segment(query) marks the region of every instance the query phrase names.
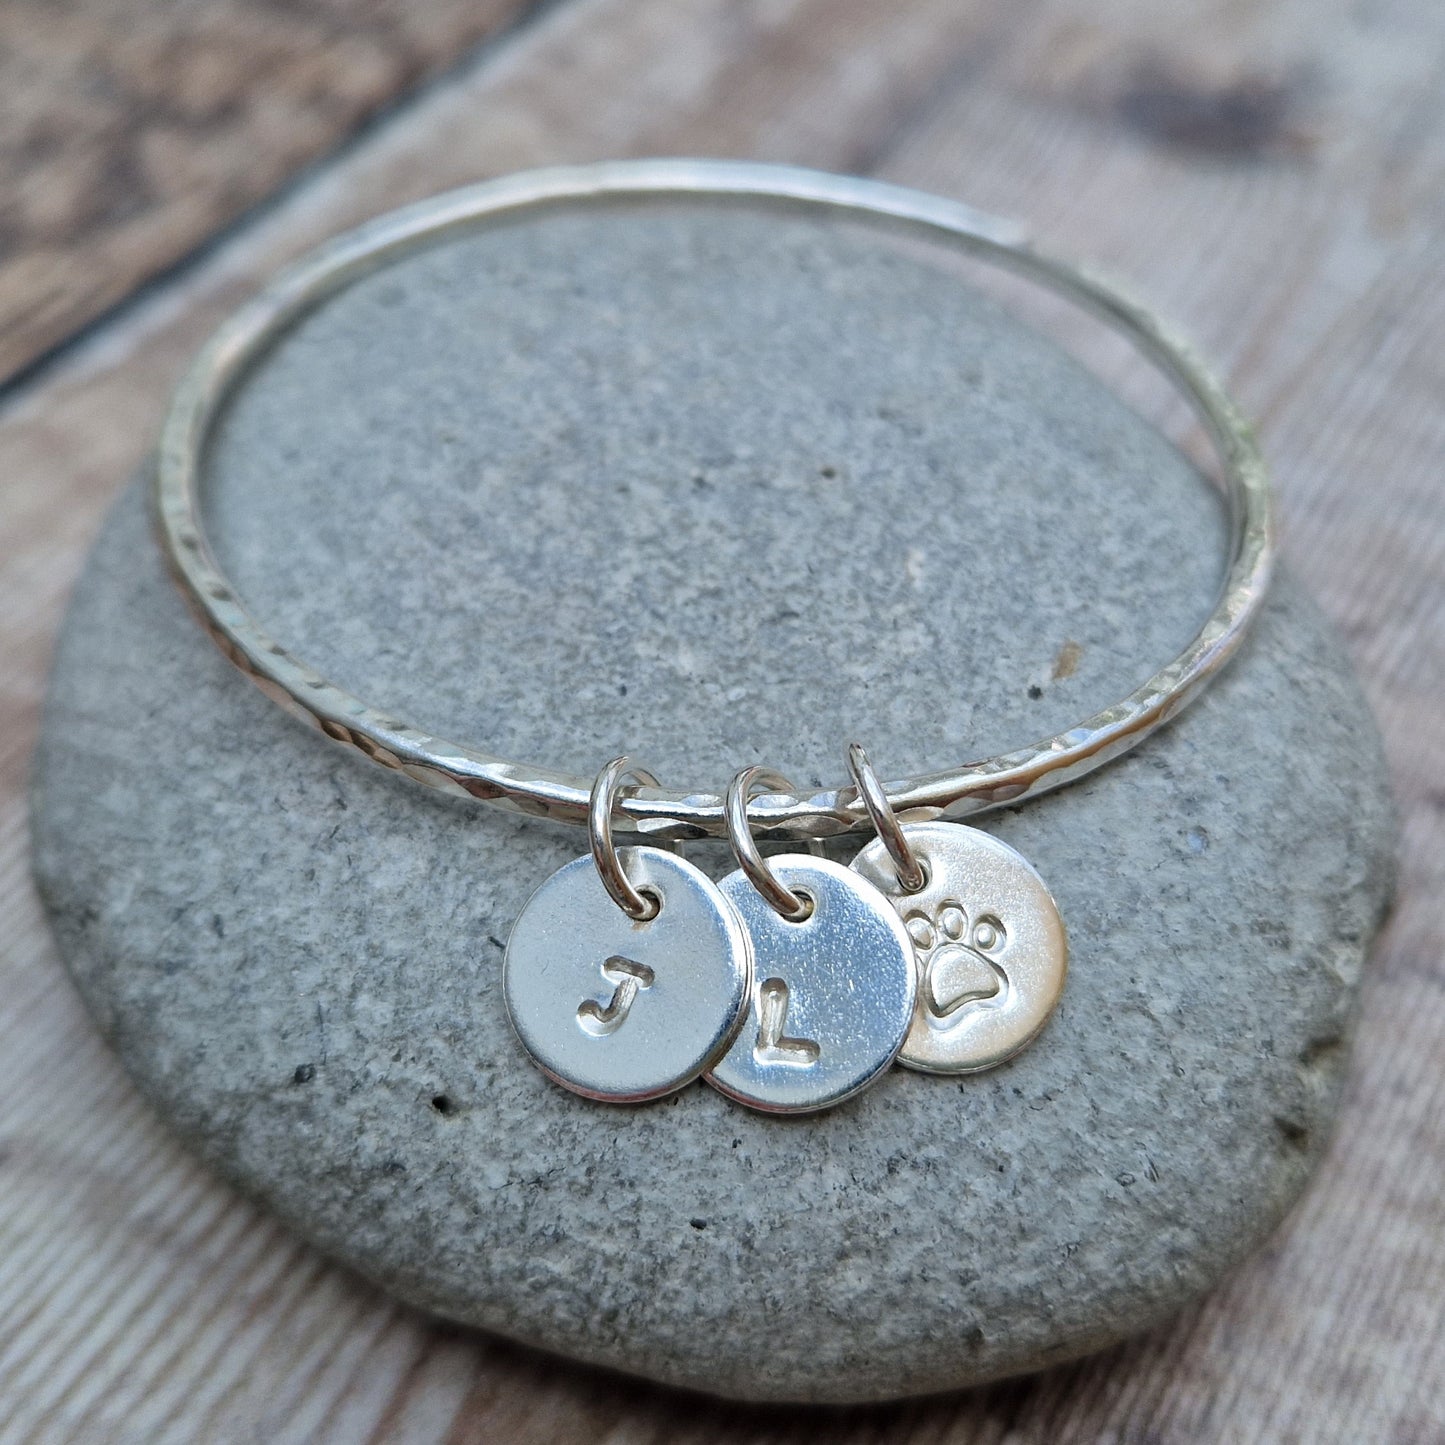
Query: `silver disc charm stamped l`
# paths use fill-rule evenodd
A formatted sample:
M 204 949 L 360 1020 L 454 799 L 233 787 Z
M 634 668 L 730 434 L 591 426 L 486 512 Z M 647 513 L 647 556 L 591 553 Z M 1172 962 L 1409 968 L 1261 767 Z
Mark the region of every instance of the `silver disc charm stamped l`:
M 652 918 L 633 919 L 607 894 L 591 856 L 578 857 L 548 878 L 527 902 L 509 937 L 504 960 L 504 998 L 515 1032 L 539 1066 L 555 1081 L 584 1096 L 611 1102 L 640 1102 L 670 1093 L 696 1078 L 729 1046 L 745 1014 L 751 979 L 751 946 L 738 918 L 715 884 L 700 870 L 675 854 L 651 846 L 617 849 L 617 857 L 635 887 L 660 905 Z
M 892 1065 L 912 1021 L 917 983 L 912 945 L 897 914 L 871 885 L 842 865 L 806 855 L 782 855 L 768 859 L 769 868 L 786 888 L 810 901 L 813 911 L 798 923 L 780 916 L 740 869 L 722 879 L 717 886 L 738 912 L 751 938 L 755 976 L 749 1013 L 736 1042 L 705 1077 L 720 1092 L 757 1110 L 800 1114 L 833 1106 L 865 1088 Z
M 896 866 L 879 838 L 867 845 L 850 866 L 887 896 L 906 926 L 917 955 L 919 982 L 915 1016 L 898 1061 L 915 1069 L 939 1073 L 972 1073 L 999 1065 L 1027 1046 L 1047 1022 L 1061 995 L 1067 971 L 1067 938 L 1058 908 L 1038 873 L 1016 850 L 984 831 L 959 824 L 934 822 L 902 825 L 902 834 L 926 874 L 922 888 L 910 894 L 901 887 Z

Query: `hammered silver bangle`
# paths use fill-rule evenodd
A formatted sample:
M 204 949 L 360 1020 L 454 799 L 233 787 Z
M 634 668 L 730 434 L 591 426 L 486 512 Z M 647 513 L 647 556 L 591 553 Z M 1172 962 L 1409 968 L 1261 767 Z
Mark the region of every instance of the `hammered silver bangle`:
M 1004 754 L 886 783 L 870 805 L 853 781 L 812 793 L 767 793 L 747 799 L 746 820 L 759 837 L 809 840 L 870 829 L 881 805 L 911 822 L 955 820 L 1028 798 L 1080 778 L 1135 746 L 1180 711 L 1237 650 L 1265 597 L 1273 550 L 1268 479 L 1250 429 L 1219 383 L 1181 339 L 1116 285 L 1037 251 L 1021 227 L 952 201 L 882 183 L 763 164 L 694 160 L 642 160 L 540 170 L 464 188 L 389 214 L 336 239 L 296 264 L 230 318 L 206 345 L 177 390 L 163 428 L 153 490 L 159 537 L 172 574 L 221 651 L 276 702 L 329 737 L 427 786 L 524 814 L 584 825 L 594 780 L 544 766 L 501 759 L 476 746 L 435 736 L 338 688 L 282 646 L 247 609 L 218 565 L 203 528 L 199 485 L 208 436 L 231 391 L 285 329 L 339 290 L 410 251 L 496 220 L 560 204 L 581 205 L 631 198 L 731 198 L 882 221 L 945 243 L 1039 283 L 1089 310 L 1126 337 L 1189 401 L 1217 450 L 1229 515 L 1229 563 L 1214 609 L 1186 648 L 1128 696 L 1060 733 Z M 615 829 L 663 841 L 727 833 L 725 798 L 713 790 L 640 786 L 616 797 Z

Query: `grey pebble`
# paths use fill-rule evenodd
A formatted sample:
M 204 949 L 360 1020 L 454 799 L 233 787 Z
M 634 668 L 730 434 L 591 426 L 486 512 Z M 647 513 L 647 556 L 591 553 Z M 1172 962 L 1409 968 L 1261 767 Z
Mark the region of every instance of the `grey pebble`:
M 998 1071 L 953 1081 L 899 1070 L 833 1113 L 797 1120 L 752 1114 L 703 1086 L 635 1110 L 587 1103 L 546 1082 L 510 1035 L 500 997 L 501 945 L 530 890 L 585 845 L 581 833 L 453 802 L 342 754 L 284 715 L 223 661 L 168 586 L 135 489 L 114 510 L 78 588 L 58 652 L 34 786 L 35 865 L 63 955 L 95 1018 L 159 1113 L 222 1173 L 328 1252 L 414 1304 L 586 1361 L 740 1398 L 854 1402 L 956 1387 L 1069 1359 L 1152 1324 L 1197 1296 L 1276 1225 L 1319 1158 L 1340 1093 L 1360 968 L 1391 889 L 1393 825 L 1375 730 L 1339 645 L 1287 575 L 1237 663 L 1167 731 L 1085 782 L 986 821 L 1050 883 L 1072 937 L 1072 971 L 1059 1012 L 1031 1049 Z M 1013 747 L 1069 725 L 1133 688 L 1189 638 L 1210 607 L 1224 548 L 1219 499 L 1178 452 L 1079 366 L 908 246 L 790 215 L 653 205 L 550 217 L 435 247 L 352 287 L 293 331 L 239 393 L 209 458 L 211 529 L 240 593 L 282 640 L 337 681 L 437 732 L 586 774 L 623 749 L 671 784 L 713 788 L 755 760 L 814 784 L 841 781 L 843 744 L 858 737 L 890 778 Z M 689 854 L 717 877 L 729 859 L 703 844 Z

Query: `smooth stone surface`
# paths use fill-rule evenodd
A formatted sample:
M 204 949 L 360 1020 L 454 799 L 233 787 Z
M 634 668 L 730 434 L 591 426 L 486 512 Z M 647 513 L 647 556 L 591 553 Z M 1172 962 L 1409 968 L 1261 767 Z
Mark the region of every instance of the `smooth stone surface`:
M 1361 963 L 1390 888 L 1392 825 L 1373 725 L 1335 640 L 1286 577 L 1237 664 L 1165 733 L 1085 782 L 987 822 L 1047 878 L 1071 935 L 1071 972 L 1059 1010 L 1035 1044 L 1005 1068 L 955 1081 L 898 1069 L 837 1111 L 796 1121 L 751 1113 L 699 1084 L 655 1106 L 612 1108 L 566 1094 L 529 1063 L 506 1024 L 499 968 L 506 931 L 540 878 L 583 848 L 581 833 L 459 805 L 343 755 L 285 716 L 224 663 L 168 587 L 134 492 L 111 517 L 77 593 L 58 656 L 34 790 L 36 867 L 64 956 L 95 1017 L 157 1109 L 219 1169 L 325 1249 L 416 1304 L 582 1359 L 739 1397 L 850 1401 L 941 1389 L 1059 1362 L 1152 1323 L 1208 1287 L 1279 1220 L 1318 1157 L 1337 1101 Z M 1222 555 L 1218 500 L 1180 456 L 1082 370 L 910 251 L 786 215 L 639 208 L 549 218 L 444 246 L 363 282 L 304 323 L 248 381 L 212 454 L 214 532 L 243 597 L 312 663 L 421 724 L 585 772 L 624 748 L 671 782 L 719 787 L 744 762 L 836 782 L 853 737 L 891 777 L 1041 737 L 1126 692 L 1179 647 L 1207 611 Z M 702 847 L 691 854 L 717 877 L 729 861 Z

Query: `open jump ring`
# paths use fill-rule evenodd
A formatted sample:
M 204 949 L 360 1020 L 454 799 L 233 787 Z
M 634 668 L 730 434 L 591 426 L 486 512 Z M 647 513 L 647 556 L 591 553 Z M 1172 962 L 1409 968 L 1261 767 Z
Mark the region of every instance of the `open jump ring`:
M 590 793 L 587 823 L 592 855 L 597 872 L 609 895 L 628 916 L 638 921 L 650 920 L 660 910 L 657 901 L 637 889 L 629 879 L 615 848 L 612 833 L 612 821 L 623 785 L 629 777 L 641 786 L 658 787 L 658 780 L 647 770 L 630 766 L 628 755 L 622 755 L 609 761 L 597 775 Z
M 764 859 L 753 836 L 748 816 L 748 806 L 754 792 L 760 788 L 786 794 L 794 792 L 793 784 L 784 775 L 763 766 L 752 766 L 743 769 L 733 778 L 725 793 L 724 808 L 730 845 L 742 870 L 755 888 L 779 915 L 790 922 L 802 922 L 812 913 L 811 903 L 782 884 Z
M 847 765 L 860 799 L 877 834 L 895 867 L 900 886 L 906 894 L 919 892 L 927 883 L 927 875 L 908 842 L 884 788 L 862 745 L 854 741 L 846 750 Z
M 653 197 L 751 201 L 846 216 L 923 236 L 1030 279 L 1072 301 L 1127 338 L 1189 401 L 1214 444 L 1229 508 L 1229 556 L 1213 611 L 1183 650 L 1125 697 L 1056 734 L 986 759 L 965 762 L 886 784 L 882 792 L 891 807 L 918 820 L 956 820 L 1072 782 L 1137 745 L 1181 710 L 1237 650 L 1265 597 L 1273 553 L 1268 478 L 1250 427 L 1220 384 L 1181 338 L 1119 286 L 1037 250 L 1024 228 L 954 201 L 875 181 L 750 162 L 653 159 L 553 168 L 499 178 L 403 208 L 335 239 L 300 261 L 234 314 L 208 342 L 175 393 L 161 436 L 153 494 L 158 531 L 170 569 L 201 620 L 227 657 L 284 707 L 338 742 L 425 785 L 513 811 L 580 824 L 589 813 L 589 780 L 547 765 L 503 759 L 474 744 L 442 738 L 346 691 L 287 650 L 247 608 L 221 568 L 205 533 L 201 502 L 202 463 L 213 427 L 239 381 L 290 326 L 336 293 L 401 256 L 465 231 L 566 203 L 581 207 Z M 807 840 L 866 829 L 867 807 L 846 785 L 805 793 L 768 794 L 750 807 L 751 822 L 767 837 Z M 712 792 L 646 788 L 618 799 L 616 829 L 661 840 L 721 835 L 728 830 L 722 799 Z

